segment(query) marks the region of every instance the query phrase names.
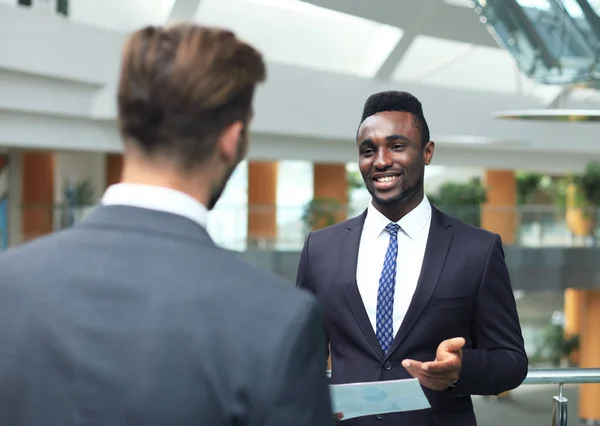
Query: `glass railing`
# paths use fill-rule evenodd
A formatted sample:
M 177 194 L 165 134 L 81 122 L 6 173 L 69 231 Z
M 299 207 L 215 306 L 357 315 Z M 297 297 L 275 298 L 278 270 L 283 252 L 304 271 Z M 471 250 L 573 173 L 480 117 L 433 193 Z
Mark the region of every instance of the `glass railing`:
M 464 220 L 476 226 L 482 226 L 482 221 L 487 221 L 487 225 L 501 222 L 509 225 L 513 232 L 512 241 L 507 243 L 526 247 L 582 247 L 596 245 L 593 235 L 598 229 L 600 222 L 597 211 L 568 211 L 563 207 L 548 205 L 529 205 L 516 207 L 487 207 L 484 215 L 480 207 L 457 206 L 442 209 L 451 215 Z M 234 205 L 217 205 L 210 215 L 208 229 L 216 243 L 228 249 L 243 251 L 250 247 L 257 250 L 297 251 L 301 249 L 310 230 L 308 223 L 303 218 L 305 211 L 304 206 L 278 206 L 274 212 L 272 207 L 260 206 Z M 7 235 L 2 236 L 10 241 L 26 241 L 69 226 L 81 220 L 92 207 L 66 208 L 59 206 L 37 206 L 22 207 L 22 218 L 27 218 L 28 225 L 23 227 L 23 234 L 16 238 L 11 238 Z M 256 235 L 248 232 L 249 217 L 259 221 L 261 216 L 272 218 L 274 214 L 277 219 L 277 237 Z M 331 213 L 322 225 L 332 224 L 332 216 L 338 221 L 361 214 L 364 208 L 348 208 Z M 13 228 L 9 225 L 8 234 Z

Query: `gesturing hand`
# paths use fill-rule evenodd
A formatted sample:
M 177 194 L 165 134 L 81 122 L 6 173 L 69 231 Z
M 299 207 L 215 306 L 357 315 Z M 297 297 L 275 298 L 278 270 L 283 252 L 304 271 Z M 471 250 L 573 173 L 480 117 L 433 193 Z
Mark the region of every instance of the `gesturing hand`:
M 438 347 L 435 360 L 428 362 L 423 362 L 407 359 L 402 362 L 403 367 L 424 386 L 435 391 L 441 391 L 450 387 L 454 382 L 458 380 L 462 365 L 462 348 L 465 344 L 465 338 L 454 338 L 443 341 Z

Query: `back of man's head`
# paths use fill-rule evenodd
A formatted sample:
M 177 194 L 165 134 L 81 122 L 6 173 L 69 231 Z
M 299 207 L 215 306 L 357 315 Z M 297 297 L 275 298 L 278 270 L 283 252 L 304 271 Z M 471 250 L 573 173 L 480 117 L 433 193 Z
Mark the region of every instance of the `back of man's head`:
M 255 86 L 266 79 L 265 65 L 260 53 L 252 47 L 236 38 L 232 31 L 189 24 L 179 24 L 169 27 L 147 27 L 132 34 L 127 42 L 123 51 L 121 74 L 118 95 L 119 122 L 121 132 L 126 144 L 134 147 L 150 158 L 159 156 L 171 159 L 184 169 L 192 169 L 200 165 L 213 155 L 220 137 L 233 123 L 241 122 L 245 132 L 252 113 L 251 107 Z

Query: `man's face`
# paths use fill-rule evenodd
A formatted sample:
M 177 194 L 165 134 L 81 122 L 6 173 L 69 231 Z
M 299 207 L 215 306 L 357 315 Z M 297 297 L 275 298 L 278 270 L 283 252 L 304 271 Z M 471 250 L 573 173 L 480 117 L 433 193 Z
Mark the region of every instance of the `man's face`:
M 424 147 L 421 142 L 420 130 L 415 126 L 413 115 L 407 112 L 381 112 L 365 119 L 359 128 L 357 141 L 359 153 L 359 168 L 368 190 L 372 197 L 375 204 L 384 208 L 401 205 L 415 195 L 423 192 L 424 166 L 429 164 L 433 155 L 434 143 L 429 141 Z

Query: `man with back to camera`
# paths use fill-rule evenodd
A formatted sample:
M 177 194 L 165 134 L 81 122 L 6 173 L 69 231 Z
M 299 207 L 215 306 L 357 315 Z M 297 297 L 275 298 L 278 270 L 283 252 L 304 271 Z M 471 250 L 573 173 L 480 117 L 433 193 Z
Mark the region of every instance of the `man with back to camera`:
M 124 49 L 118 98 L 120 127 L 125 147 L 123 183 L 108 188 L 99 207 L 75 227 L 24 245 L 0 255 L 0 424 L 15 426 L 319 426 L 333 423 L 324 364 L 326 350 L 321 317 L 314 298 L 240 261 L 237 256 L 216 247 L 205 230 L 208 211 L 215 205 L 230 175 L 246 153 L 254 87 L 265 79 L 265 66 L 260 53 L 225 30 L 182 24 L 170 27 L 148 27 L 132 34 Z
M 424 167 L 430 164 L 435 149 L 419 102 L 411 93 L 388 91 L 371 95 L 366 102 L 357 135 L 360 171 L 373 201 L 360 216 L 310 234 L 303 249 L 299 266 L 297 285 L 317 295 L 325 311 L 325 325 L 332 359 L 332 384 L 418 378 L 432 409 L 364 417 L 343 421 L 349 426 L 469 426 L 477 425 L 470 395 L 493 395 L 518 387 L 526 376 L 528 365 L 515 302 L 499 236 L 449 217 L 431 205 L 424 194 Z

